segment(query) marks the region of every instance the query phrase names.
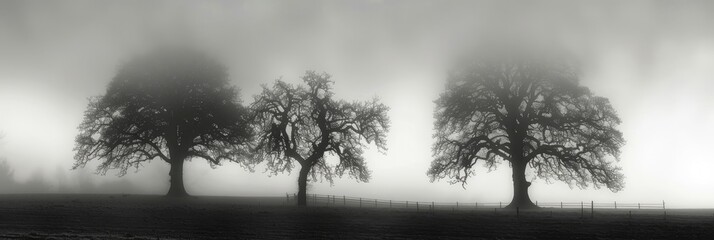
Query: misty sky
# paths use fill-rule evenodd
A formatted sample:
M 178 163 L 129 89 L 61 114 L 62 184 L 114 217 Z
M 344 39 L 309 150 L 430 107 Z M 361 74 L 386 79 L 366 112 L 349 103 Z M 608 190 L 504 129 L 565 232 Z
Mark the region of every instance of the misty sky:
M 714 2 L 702 1 L 378 1 L 76 1 L 0 1 L 0 133 L 0 158 L 5 158 L 19 189 L 49 192 L 145 193 L 164 194 L 168 187 L 168 165 L 159 159 L 119 179 L 113 171 L 104 176 L 94 175 L 94 165 L 72 172 L 74 139 L 89 97 L 102 94 L 120 64 L 134 55 L 162 44 L 195 43 L 225 61 L 235 85 L 241 88 L 241 98 L 248 104 L 263 84 L 270 84 L 278 77 L 294 83 L 307 69 L 332 73 L 336 96 L 350 100 L 366 100 L 378 95 L 390 108 L 391 130 L 388 136 L 388 152 L 383 155 L 372 149 L 365 153 L 373 179 L 368 183 L 358 183 L 348 177 L 336 181 L 333 186 L 326 182 L 310 184 L 307 192 L 401 200 L 507 202 L 511 200 L 512 184 L 509 167 L 504 165 L 489 174 L 483 166 L 464 188 L 459 184 L 449 185 L 446 180 L 430 183 L 425 173 L 431 161 L 434 101 L 443 87 L 446 70 L 455 58 L 494 41 L 513 41 L 559 48 L 575 56 L 581 68 L 580 78 L 598 95 L 608 97 L 624 122 L 619 126 L 627 142 L 622 151 L 620 164 L 626 177 L 624 190 L 615 194 L 606 189 L 571 189 L 564 183 L 536 179 L 530 189 L 531 199 L 541 202 L 577 201 L 660 202 L 665 199 L 670 207 L 714 207 L 714 161 L 708 152 L 714 142 L 714 28 Z M 297 173 L 268 176 L 259 165 L 253 174 L 230 162 L 212 170 L 204 160 L 195 160 L 185 165 L 185 183 L 189 194 L 277 196 L 297 191 Z

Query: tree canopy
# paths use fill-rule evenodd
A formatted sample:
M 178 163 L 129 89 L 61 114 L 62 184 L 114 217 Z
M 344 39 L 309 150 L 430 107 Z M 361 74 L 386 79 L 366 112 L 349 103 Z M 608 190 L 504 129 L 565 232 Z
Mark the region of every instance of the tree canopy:
M 251 108 L 254 112 L 256 131 L 255 149 L 258 158 L 267 160 L 268 169 L 275 173 L 291 171 L 297 162 L 301 167 L 299 181 L 299 203 L 305 204 L 305 187 L 308 175 L 314 180 L 323 177 L 332 183 L 333 176 L 341 176 L 346 173 L 360 181 L 368 181 L 370 174 L 363 156 L 363 147 L 372 142 L 381 151 L 386 151 L 386 134 L 389 128 L 389 121 L 387 115 L 388 108 L 376 99 L 365 102 L 348 102 L 341 100 L 335 100 L 332 90 L 330 76 L 325 73 L 319 74 L 309 70 L 302 79 L 306 85 L 293 85 L 278 79 L 271 88 L 264 86 L 262 93 L 256 96 Z M 332 165 L 324 159 L 330 155 L 338 159 L 337 164 Z
M 529 59 L 502 58 L 498 59 L 467 61 L 458 66 L 449 75 L 446 89 L 436 101 L 435 142 L 433 146 L 434 159 L 427 173 L 432 181 L 443 178 L 450 178 L 452 183 L 466 183 L 469 177 L 474 174 L 474 165 L 482 163 L 491 170 L 502 160 L 508 161 L 514 172 L 514 206 L 526 206 L 532 204 L 527 194 L 529 182 L 525 180 L 524 172 L 527 166 L 534 170 L 535 175 L 548 181 L 556 179 L 583 188 L 591 183 L 597 188 L 604 186 L 616 192 L 623 188 L 623 176 L 614 162 L 619 159 L 620 148 L 624 143 L 623 135 L 615 128 L 621 121 L 607 99 L 593 95 L 589 89 L 581 85 L 571 65 L 560 62 Z
M 108 86 L 105 95 L 91 98 L 83 121 L 79 127 L 80 132 L 76 138 L 75 169 L 84 166 L 93 159 L 101 159 L 97 172 L 104 174 L 110 169 L 119 169 L 119 175 L 124 175 L 130 167 L 138 169 L 143 163 L 159 158 L 172 165 L 170 194 L 174 191 L 178 195 L 185 195 L 182 177 L 183 161 L 195 158 L 205 159 L 213 166 L 220 164 L 224 160 L 238 162 L 249 167 L 249 161 L 243 157 L 245 153 L 245 144 L 250 141 L 252 133 L 247 121 L 248 110 L 241 105 L 236 88 L 229 85 L 229 78 L 224 66 L 206 55 L 191 51 L 158 51 L 150 54 L 140 56 L 124 64 Z

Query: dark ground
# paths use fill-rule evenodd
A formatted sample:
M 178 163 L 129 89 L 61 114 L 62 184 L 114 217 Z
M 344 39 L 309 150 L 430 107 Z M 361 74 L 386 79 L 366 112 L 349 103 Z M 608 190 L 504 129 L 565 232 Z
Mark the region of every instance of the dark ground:
M 285 198 L 194 197 L 181 200 L 169 199 L 160 196 L 114 195 L 0 195 L 0 239 L 45 239 L 49 238 L 96 239 L 204 239 L 208 238 L 237 239 L 417 239 L 423 238 L 434 239 L 714 239 L 714 210 L 667 210 L 666 220 L 663 210 L 632 210 L 632 219 L 627 210 L 597 210 L 592 220 L 589 210 L 585 210 L 586 219 L 581 219 L 581 209 L 548 209 L 521 212 L 517 218 L 514 211 L 503 209 L 488 209 L 452 211 L 448 210 L 438 210 L 434 212 L 383 208 L 303 207 L 286 206 Z

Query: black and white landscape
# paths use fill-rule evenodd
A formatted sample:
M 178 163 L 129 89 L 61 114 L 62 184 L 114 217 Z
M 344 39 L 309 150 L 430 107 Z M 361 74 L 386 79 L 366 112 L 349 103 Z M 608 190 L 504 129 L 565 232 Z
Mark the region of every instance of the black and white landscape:
M 0 239 L 565 239 L 711 239 L 714 234 L 714 162 L 710 161 L 714 116 L 714 3 L 703 1 L 167 1 L 8 1 L 0 1 Z

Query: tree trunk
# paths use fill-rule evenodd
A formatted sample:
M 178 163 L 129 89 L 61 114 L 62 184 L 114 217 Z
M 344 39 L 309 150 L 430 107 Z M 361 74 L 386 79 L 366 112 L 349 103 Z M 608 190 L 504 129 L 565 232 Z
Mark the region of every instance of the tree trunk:
M 302 166 L 299 174 L 298 183 L 298 206 L 306 206 L 307 200 L 306 190 L 307 186 L 307 180 L 310 169 L 310 167 L 308 167 Z
M 506 208 L 515 208 L 517 207 L 523 209 L 534 208 L 538 208 L 531 200 L 528 194 L 528 188 L 530 187 L 531 183 L 526 180 L 525 176 L 525 172 L 527 165 L 527 163 L 520 161 L 516 161 L 512 164 L 513 178 L 513 183 L 514 189 L 513 198 L 511 202 Z
M 169 175 L 170 175 L 170 187 L 167 196 L 174 197 L 184 197 L 188 196 L 184 186 L 183 177 L 183 173 L 184 157 L 177 157 L 172 159 Z

